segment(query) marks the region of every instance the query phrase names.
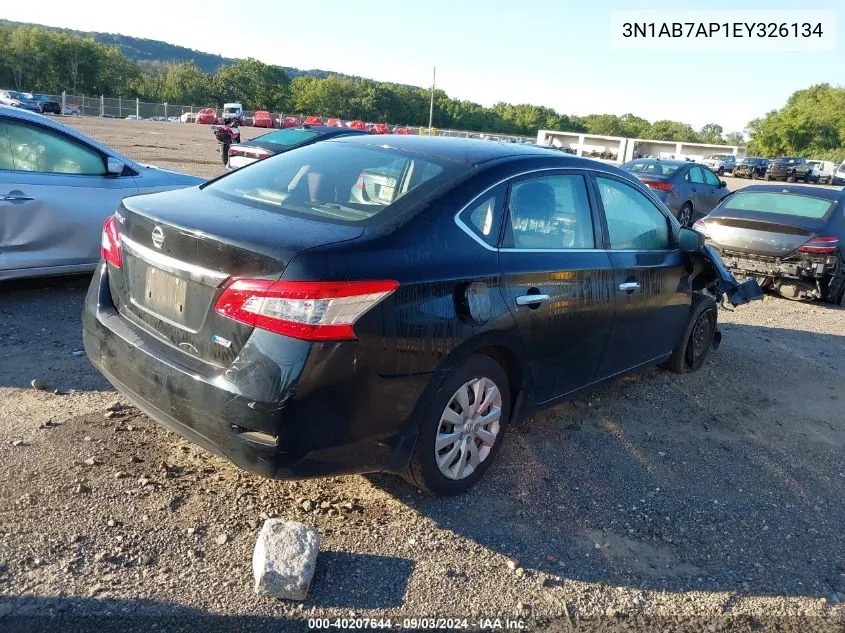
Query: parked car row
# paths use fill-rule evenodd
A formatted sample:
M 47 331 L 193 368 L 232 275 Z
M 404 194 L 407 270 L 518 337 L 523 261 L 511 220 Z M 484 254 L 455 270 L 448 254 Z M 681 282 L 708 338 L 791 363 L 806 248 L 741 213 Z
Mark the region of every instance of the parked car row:
M 27 93 L 11 90 L 0 90 L 0 104 L 46 114 L 50 113 L 55 114 L 62 114 L 61 104 L 52 100 L 48 95 Z

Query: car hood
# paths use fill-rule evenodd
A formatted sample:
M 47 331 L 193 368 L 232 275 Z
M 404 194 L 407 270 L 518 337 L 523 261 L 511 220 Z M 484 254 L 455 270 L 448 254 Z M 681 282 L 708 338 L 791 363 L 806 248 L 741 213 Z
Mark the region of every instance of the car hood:
M 142 190 L 149 188 L 166 188 L 189 187 L 198 185 L 204 183 L 205 179 L 173 170 L 152 165 L 138 165 L 138 176 L 135 176 L 139 186 Z

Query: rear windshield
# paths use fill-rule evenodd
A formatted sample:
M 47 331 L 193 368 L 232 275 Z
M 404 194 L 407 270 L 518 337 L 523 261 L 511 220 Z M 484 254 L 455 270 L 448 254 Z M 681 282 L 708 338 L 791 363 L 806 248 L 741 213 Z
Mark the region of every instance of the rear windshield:
M 635 161 L 623 165 L 621 169 L 634 173 L 667 176 L 671 175 L 679 169 L 679 165 L 669 164 L 652 161 Z
M 738 210 L 777 214 L 819 219 L 824 218 L 837 202 L 832 200 L 801 195 L 778 192 L 751 192 L 745 193 L 741 191 L 736 193 L 728 199 L 722 209 L 727 210 Z
M 254 139 L 255 141 L 275 143 L 281 146 L 290 147 L 304 142 L 317 136 L 317 133 L 313 131 L 287 128 L 274 131 L 260 136 Z
M 798 161 L 798 159 L 793 157 L 780 157 L 776 159 L 776 162 L 780 164 L 796 164 Z
M 326 141 L 309 145 L 279 154 L 234 172 L 206 186 L 208 190 L 245 204 L 350 223 L 361 222 L 393 208 L 413 203 L 460 173 L 462 166 L 429 158 L 423 159 L 385 148 Z

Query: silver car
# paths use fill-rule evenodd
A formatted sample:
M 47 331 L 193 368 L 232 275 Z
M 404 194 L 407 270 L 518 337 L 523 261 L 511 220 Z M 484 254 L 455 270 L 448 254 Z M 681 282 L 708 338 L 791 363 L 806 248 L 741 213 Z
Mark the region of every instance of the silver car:
M 0 280 L 93 271 L 100 257 L 102 225 L 106 217 L 113 212 L 122 198 L 132 195 L 193 186 L 202 183 L 203 179 L 169 170 L 138 164 L 96 141 L 51 119 L 15 108 L 0 106 Z

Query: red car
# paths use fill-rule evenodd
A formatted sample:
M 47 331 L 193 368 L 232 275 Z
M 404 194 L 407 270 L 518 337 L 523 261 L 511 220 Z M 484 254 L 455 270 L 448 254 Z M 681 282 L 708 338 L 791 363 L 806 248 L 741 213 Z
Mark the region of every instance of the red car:
M 268 111 L 256 111 L 252 117 L 252 127 L 270 128 L 274 127 L 273 119 Z
M 373 126 L 372 130 L 371 130 L 373 134 L 390 134 L 390 129 L 388 125 L 384 123 L 378 123 Z
M 326 126 L 337 127 L 344 127 L 343 122 L 343 121 L 337 118 L 328 118 L 325 124 Z
M 361 130 L 367 130 L 366 124 L 360 120 L 354 120 L 349 122 L 347 126 L 352 129 Z
M 217 124 L 218 120 L 216 115 L 216 111 L 212 108 L 207 108 L 200 110 L 197 114 L 195 122 L 198 124 Z
M 300 118 L 296 116 L 286 116 L 280 120 L 280 128 L 285 128 L 296 127 L 300 126 Z
M 323 121 L 322 117 L 318 116 L 307 116 L 302 124 L 307 125 L 323 125 Z
M 406 127 L 396 127 L 393 132 L 394 134 L 405 135 L 409 135 L 412 133 L 411 132 L 410 128 Z

